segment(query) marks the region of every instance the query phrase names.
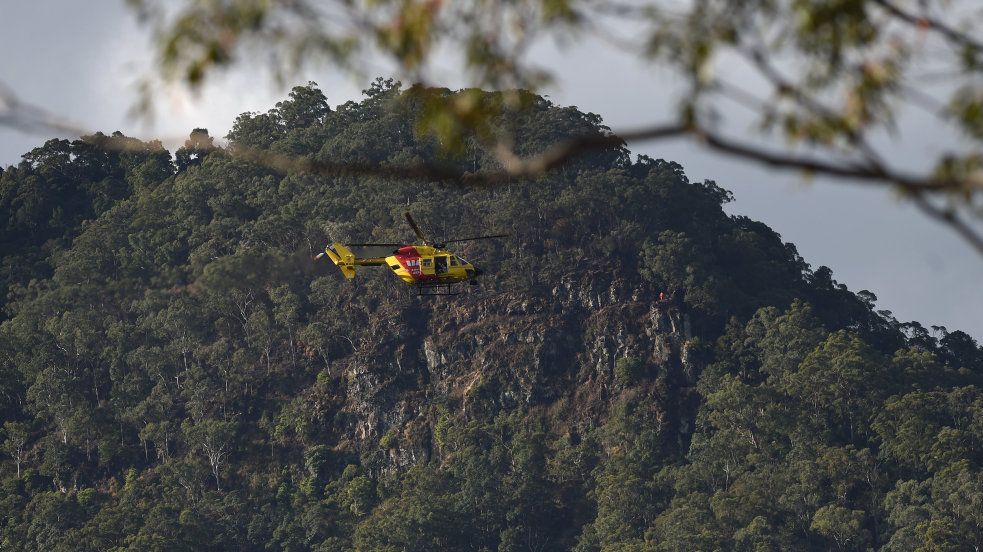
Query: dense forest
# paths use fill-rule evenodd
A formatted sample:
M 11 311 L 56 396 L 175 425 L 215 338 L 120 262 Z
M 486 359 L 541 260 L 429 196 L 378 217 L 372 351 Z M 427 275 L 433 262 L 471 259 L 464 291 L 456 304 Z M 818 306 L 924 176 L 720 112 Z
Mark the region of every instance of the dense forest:
M 311 172 L 306 164 L 271 167 L 246 154 L 257 151 L 334 166 L 430 167 L 464 176 L 498 170 L 499 162 L 477 134 L 453 152 L 413 122 L 439 89 L 407 89 L 380 78 L 356 101 L 332 107 L 314 83 L 297 88 L 268 112 L 239 115 L 222 148 L 201 128 L 173 156 L 160 145 L 113 134 L 46 142 L 0 173 L 0 417 L 0 549 L 13 551 L 348 550 L 410 551 L 979 550 L 983 545 L 983 351 L 966 333 L 897 320 L 868 292 L 852 293 L 824 267 L 814 269 L 764 224 L 723 211 L 732 194 L 712 181 L 691 182 L 677 163 L 632 155 L 624 146 L 593 150 L 540 178 L 477 186 L 372 174 Z M 478 292 L 420 299 L 390 274 L 365 269 L 350 283 L 332 266 L 310 260 L 328 242 L 409 240 L 405 210 L 440 237 L 511 232 L 506 240 L 467 243 L 455 250 L 485 270 Z M 607 134 L 600 118 L 532 95 L 515 111 L 494 92 L 471 96 L 503 109 L 482 132 L 511 134 L 518 154 L 534 154 L 571 137 Z

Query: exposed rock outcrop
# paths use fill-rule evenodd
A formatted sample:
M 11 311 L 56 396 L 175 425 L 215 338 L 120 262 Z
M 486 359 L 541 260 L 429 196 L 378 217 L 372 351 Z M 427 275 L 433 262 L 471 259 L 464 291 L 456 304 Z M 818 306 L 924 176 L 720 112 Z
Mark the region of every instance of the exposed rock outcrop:
M 687 333 L 688 316 L 683 307 L 673 307 L 657 302 L 658 291 L 646 284 L 597 273 L 589 275 L 565 275 L 554 286 L 527 293 L 504 293 L 488 297 L 461 296 L 450 299 L 421 299 L 417 304 L 427 315 L 413 318 L 407 331 L 348 359 L 345 410 L 351 440 L 361 452 L 383 445 L 388 468 L 402 468 L 427 459 L 437 449 L 432 430 L 442 410 L 457 416 L 488 415 L 515 408 L 544 408 L 552 410 L 569 427 L 594 428 L 605 421 L 613 397 L 626 392 L 643 393 L 667 420 L 666 430 L 686 433 L 693 427 L 686 406 L 692 400 L 691 387 L 702 368 Z M 618 365 L 630 366 L 637 373 L 627 382 Z M 676 396 L 665 397 L 665 389 L 676 389 Z

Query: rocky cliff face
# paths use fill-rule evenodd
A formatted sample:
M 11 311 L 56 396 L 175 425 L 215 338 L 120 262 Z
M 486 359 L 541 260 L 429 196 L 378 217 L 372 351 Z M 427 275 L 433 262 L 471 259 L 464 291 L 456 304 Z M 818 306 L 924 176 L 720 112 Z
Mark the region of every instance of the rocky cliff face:
M 969 535 L 957 549 L 979 548 L 978 519 L 958 511 L 979 477 L 979 432 L 967 420 L 978 419 L 983 352 L 968 334 L 901 322 L 876 309 L 872 293 L 853 294 L 824 267 L 814 270 L 768 226 L 722 210 L 732 196 L 712 181 L 691 182 L 677 163 L 632 155 L 623 146 L 592 152 L 539 179 L 486 187 L 457 187 L 384 176 L 281 173 L 237 157 L 237 146 L 299 154 L 313 161 L 386 167 L 421 162 L 469 172 L 499 171 L 496 155 L 479 147 L 460 158 L 441 156 L 433 140 L 413 130 L 420 95 L 380 81 L 362 101 L 329 110 L 321 91 L 303 86 L 267 114 L 243 114 L 229 138 L 234 147 L 174 168 L 170 154 L 151 143 L 136 157 L 105 155 L 97 136 L 70 143 L 54 139 L 2 175 L 9 226 L 0 318 L 0 481 L 3 485 L 0 550 L 161 549 L 174 550 L 690 550 L 878 548 L 894 530 L 896 549 L 914 549 L 942 534 Z M 470 243 L 495 293 L 418 299 L 383 272 L 366 271 L 353 283 L 309 258 L 327 241 L 411 240 L 402 210 L 449 231 L 488 235 L 511 230 L 513 239 Z M 495 122 L 518 139 L 516 151 L 537 153 L 575 136 L 608 136 L 598 117 L 538 99 L 529 113 Z M 104 205 L 107 177 L 122 193 L 114 206 Z M 66 212 L 65 190 L 93 205 Z M 307 128 L 288 126 L 298 112 L 309 113 Z M 669 289 L 681 292 L 668 303 L 657 298 Z M 67 183 L 73 173 L 92 180 Z
M 346 432 L 358 451 L 381 446 L 387 451 L 388 468 L 402 468 L 441 455 L 432 430 L 442 414 L 465 418 L 518 409 L 545 409 L 569 431 L 585 432 L 604 423 L 613 397 L 626 392 L 647 395 L 668 436 L 685 436 L 691 430 L 695 395 L 691 388 L 703 365 L 691 352 L 694 342 L 688 332 L 689 316 L 682 308 L 658 302 L 658 292 L 647 284 L 630 281 L 610 273 L 568 274 L 530 293 L 419 298 L 414 305 L 420 316 L 408 316 L 406 325 L 369 351 L 358 351 L 344 361 Z

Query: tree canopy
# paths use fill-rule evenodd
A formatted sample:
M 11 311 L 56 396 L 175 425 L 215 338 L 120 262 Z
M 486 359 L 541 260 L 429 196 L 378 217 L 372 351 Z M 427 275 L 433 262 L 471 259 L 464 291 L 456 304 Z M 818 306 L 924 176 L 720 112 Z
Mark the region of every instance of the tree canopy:
M 416 124 L 432 99 L 461 94 L 378 79 L 360 100 L 332 106 L 314 83 L 299 87 L 268 112 L 239 115 L 223 148 L 197 128 L 173 158 L 159 145 L 116 135 L 49 141 L 0 174 L 3 312 L 0 330 L 0 547 L 6 550 L 762 550 L 971 549 L 983 545 L 979 506 L 983 500 L 983 349 L 966 333 L 901 321 L 876 310 L 874 294 L 850 292 L 826 267 L 813 268 L 765 224 L 723 212 L 731 195 L 714 181 L 692 182 L 676 162 L 637 156 L 618 143 L 592 150 L 549 173 L 478 188 L 375 172 L 328 174 L 308 169 L 329 164 L 425 166 L 480 175 L 500 171 L 500 160 L 473 131 L 456 151 Z M 330 240 L 405 240 L 402 212 L 410 211 L 432 231 L 513 232 L 508 242 L 474 242 L 459 251 L 484 269 L 483 294 L 420 301 L 387 273 L 362 271 L 354 285 L 310 257 Z M 607 135 L 600 117 L 534 97 L 487 121 L 488 133 L 510 128 L 516 150 L 532 156 L 570 138 Z M 308 164 L 275 166 L 254 161 L 256 153 L 301 157 Z M 503 93 L 468 91 L 483 103 L 508 105 Z
M 664 121 L 642 112 L 638 129 L 617 129 L 621 138 L 639 140 L 689 135 L 714 151 L 776 167 L 895 188 L 929 216 L 948 224 L 982 253 L 983 239 L 978 232 L 983 104 L 981 81 L 983 42 L 977 39 L 983 16 L 972 2 L 940 0 L 761 0 L 730 2 L 720 0 L 639 2 L 567 0 L 526 0 L 514 2 L 437 2 L 430 0 L 309 2 L 292 0 L 214 2 L 187 0 L 174 10 L 155 0 L 136 0 L 130 5 L 157 30 L 160 77 L 198 87 L 216 71 L 262 55 L 281 79 L 309 66 L 329 66 L 360 74 L 360 68 L 380 59 L 393 64 L 402 78 L 427 85 L 438 84 L 435 68 L 449 65 L 459 69 L 474 86 L 506 91 L 516 89 L 540 91 L 558 75 L 539 55 L 543 44 L 587 41 L 628 53 L 653 70 L 667 71 L 681 87 L 678 106 L 663 106 L 674 115 Z M 443 147 L 461 148 L 462 130 L 483 129 L 490 118 L 524 103 L 521 94 L 509 94 L 501 106 L 478 102 L 470 91 L 440 98 L 420 113 L 419 124 L 439 136 Z M 607 147 L 606 140 L 576 138 L 536 157 L 514 146 L 511 132 L 477 135 L 492 144 L 506 171 L 515 175 L 541 173 L 588 149 Z M 934 138 L 947 146 L 915 168 L 894 154 L 887 136 L 913 131 L 897 124 L 914 111 L 927 116 Z M 749 115 L 757 135 L 729 125 L 738 112 Z

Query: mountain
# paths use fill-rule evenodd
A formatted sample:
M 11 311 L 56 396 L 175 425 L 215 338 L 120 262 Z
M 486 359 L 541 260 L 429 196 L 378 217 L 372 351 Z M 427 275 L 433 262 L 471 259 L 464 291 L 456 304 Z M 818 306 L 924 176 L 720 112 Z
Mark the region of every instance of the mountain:
M 415 123 L 429 100 L 454 91 L 412 88 L 379 79 L 365 93 L 365 100 L 332 107 L 312 82 L 266 112 L 239 116 L 222 149 L 200 128 L 173 157 L 159 145 L 117 135 L 49 141 L 0 174 L 3 313 L 0 328 L 0 409 L 2 432 L 0 547 L 4 550 L 860 550 L 971 549 L 983 545 L 983 351 L 967 333 L 897 321 L 868 292 L 852 293 L 824 267 L 813 269 L 767 225 L 722 211 L 732 195 L 712 181 L 691 182 L 677 163 L 631 155 L 624 146 L 592 150 L 539 179 L 471 186 L 386 173 L 408 166 L 467 177 L 497 171 L 499 161 L 472 135 L 450 153 Z M 311 257 L 330 241 L 396 241 L 412 238 L 401 217 L 407 210 L 438 237 L 510 232 L 509 239 L 468 243 L 455 250 L 485 270 L 478 292 L 420 299 L 384 270 L 361 269 L 354 283 Z M 606 135 L 601 118 L 527 94 L 523 109 L 498 111 L 483 132 L 510 132 L 517 153 L 530 156 L 570 137 Z M 490 105 L 508 106 L 499 93 L 467 92 Z M 311 170 L 338 166 L 372 168 L 361 172 Z

